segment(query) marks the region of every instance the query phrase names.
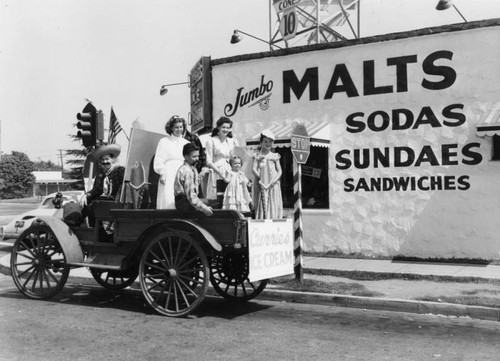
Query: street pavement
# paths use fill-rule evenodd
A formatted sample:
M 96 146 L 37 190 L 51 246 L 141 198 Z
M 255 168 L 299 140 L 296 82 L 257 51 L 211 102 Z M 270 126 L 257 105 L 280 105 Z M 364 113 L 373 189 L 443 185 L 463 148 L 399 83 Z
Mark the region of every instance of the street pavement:
M 279 290 L 269 286 L 258 298 L 262 299 L 345 307 L 404 312 L 423 314 L 433 314 L 460 317 L 466 317 L 489 320 L 500 321 L 500 304 L 496 307 L 488 307 L 457 304 L 382 297 L 366 297 L 338 294 L 303 292 Z M 482 265 L 460 264 L 413 262 L 382 260 L 351 259 L 323 257 L 303 257 L 304 273 L 324 273 L 340 271 L 345 272 L 374 272 L 381 274 L 420 275 L 442 277 L 453 277 L 459 279 L 466 279 L 470 278 L 495 281 L 500 280 L 500 265 Z M 92 285 L 96 284 L 89 271 L 85 268 L 71 269 L 68 282 L 73 284 Z M 0 273 L 10 274 L 10 255 L 6 255 L 0 258 Z M 132 287 L 139 287 L 137 284 Z M 214 291 L 210 290 L 214 295 Z
M 13 215 L 0 215 L 0 226 L 3 225 L 5 225 L 11 221 L 15 216 Z

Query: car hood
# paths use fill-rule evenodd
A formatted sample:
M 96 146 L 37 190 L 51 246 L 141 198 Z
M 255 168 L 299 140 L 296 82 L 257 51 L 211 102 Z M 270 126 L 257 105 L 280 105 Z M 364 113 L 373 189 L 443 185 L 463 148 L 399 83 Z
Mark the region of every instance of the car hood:
M 48 216 L 52 216 L 56 214 L 61 211 L 62 211 L 62 209 L 50 208 L 52 209 L 44 208 L 38 208 L 31 211 L 26 212 L 21 215 L 20 216 L 15 218 L 15 220 L 22 220 L 26 218 L 27 217 Z

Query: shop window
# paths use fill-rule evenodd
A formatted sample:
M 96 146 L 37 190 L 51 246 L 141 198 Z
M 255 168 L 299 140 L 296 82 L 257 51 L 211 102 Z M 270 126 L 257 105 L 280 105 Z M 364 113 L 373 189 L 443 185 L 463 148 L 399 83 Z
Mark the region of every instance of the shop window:
M 312 146 L 310 154 L 307 163 L 302 166 L 302 205 L 303 209 L 329 209 L 329 191 L 328 168 L 328 148 Z M 285 148 L 276 148 L 275 151 L 281 155 L 281 165 L 283 173 L 281 180 L 282 193 L 283 197 L 283 208 L 294 208 L 293 156 L 289 147 Z
M 500 159 L 500 136 L 496 135 L 493 135 L 492 144 L 492 160 L 499 161 Z

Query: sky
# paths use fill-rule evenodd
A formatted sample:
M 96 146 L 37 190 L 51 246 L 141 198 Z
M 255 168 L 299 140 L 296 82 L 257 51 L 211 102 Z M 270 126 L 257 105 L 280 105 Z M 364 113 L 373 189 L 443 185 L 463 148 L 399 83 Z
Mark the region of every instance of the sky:
M 7 155 L 16 150 L 26 153 L 32 161 L 50 160 L 59 165 L 65 149 L 77 149 L 81 147 L 79 142 L 73 142 L 69 135 L 76 134 L 76 114 L 82 110 L 89 98 L 97 109 L 102 109 L 107 129 L 111 106 L 127 136 L 134 121 L 139 120 L 147 131 L 163 133 L 166 120 L 173 115 L 188 116 L 190 96 L 187 85 L 172 86 L 166 95 L 160 97 L 159 90 L 163 84 L 186 82 L 188 73 L 201 56 L 209 56 L 214 59 L 269 50 L 268 44 L 248 37 L 236 45 L 229 42 L 234 29 L 239 29 L 262 39 L 269 38 L 269 0 L 0 0 L 0 151 Z M 443 11 L 434 10 L 438 0 L 361 0 L 360 30 L 363 37 L 464 22 L 453 8 Z M 454 4 L 468 21 L 495 18 L 500 18 L 500 0 L 454 0 Z M 116 140 L 124 149 L 128 145 L 126 136 L 122 131 Z M 339 31 L 352 40 L 353 36 L 347 26 Z M 276 16 L 273 11 L 271 23 L 274 29 Z

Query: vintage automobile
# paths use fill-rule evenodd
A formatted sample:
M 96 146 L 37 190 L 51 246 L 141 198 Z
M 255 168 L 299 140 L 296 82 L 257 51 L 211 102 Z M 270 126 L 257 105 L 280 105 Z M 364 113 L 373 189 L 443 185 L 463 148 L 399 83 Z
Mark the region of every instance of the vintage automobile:
M 111 290 L 118 290 L 129 286 L 139 277 L 142 293 L 151 307 L 160 314 L 168 316 L 183 316 L 189 314 L 202 302 L 210 283 L 217 292 L 225 298 L 234 301 L 248 301 L 263 291 L 268 281 L 249 282 L 249 273 L 247 230 L 247 220 L 239 212 L 230 210 L 215 210 L 213 216 L 209 217 L 199 214 L 183 214 L 175 210 L 123 209 L 120 204 L 112 201 L 97 201 L 94 209 L 96 220 L 94 227 L 89 227 L 84 223 L 78 226 L 69 226 L 62 220 L 55 217 L 45 216 L 38 217 L 16 240 L 11 254 L 11 269 L 14 282 L 23 295 L 36 299 L 47 299 L 53 297 L 63 288 L 72 267 L 87 267 L 100 285 Z M 111 221 L 114 225 L 113 234 L 108 234 L 104 228 Z
M 69 212 L 65 212 L 67 217 L 49 216 L 36 217 L 29 228 L 23 231 L 14 244 L 11 256 L 11 274 L 17 288 L 26 296 L 35 299 L 48 299 L 58 294 L 65 285 L 71 268 L 87 267 L 96 281 L 105 288 L 116 291 L 128 287 L 138 278 L 143 295 L 149 305 L 161 315 L 177 317 L 184 316 L 194 311 L 204 299 L 210 283 L 216 292 L 228 300 L 239 302 L 247 301 L 259 295 L 265 288 L 269 277 L 293 273 L 293 233 L 291 220 L 264 221 L 252 220 L 233 210 L 214 210 L 213 216 L 205 216 L 202 212 L 185 213 L 175 210 L 157 210 L 147 206 L 147 202 L 140 201 L 151 179 L 133 175 L 138 170 L 143 171 L 142 163 L 149 165 L 157 145 L 145 131 L 139 130 L 132 134 L 121 201 L 107 200 L 96 200 L 92 204 L 95 221 L 91 227 L 85 222 L 76 222 Z M 250 250 L 260 248 L 268 252 L 252 263 Z M 282 264 L 289 264 L 287 273 L 266 273 L 266 267 L 276 267 L 281 272 Z M 260 274 L 256 277 L 251 275 L 252 264 L 258 265 Z M 272 250 L 273 246 L 286 248 L 283 252 Z M 129 186 L 139 178 L 138 184 L 142 187 Z M 249 247 L 252 239 L 256 239 L 254 248 Z
M 36 217 L 41 216 L 55 216 L 62 213 L 62 209 L 56 207 L 53 202 L 57 195 L 60 194 L 60 200 L 62 203 L 71 202 L 79 202 L 80 197 L 84 194 L 84 191 L 78 191 L 65 191 L 52 193 L 44 197 L 38 207 L 22 214 L 14 217 L 7 225 L 0 227 L 0 241 L 8 239 L 16 239 L 22 232 L 28 228 Z

